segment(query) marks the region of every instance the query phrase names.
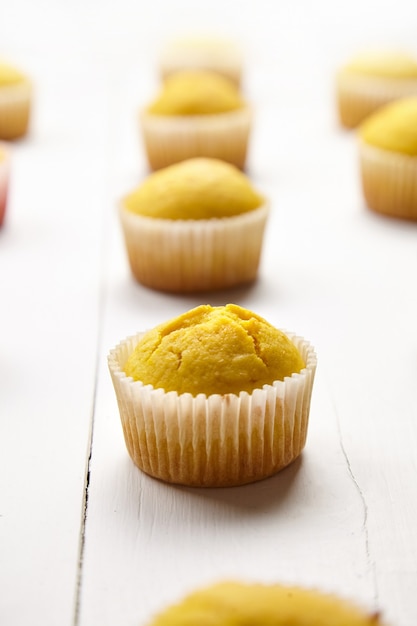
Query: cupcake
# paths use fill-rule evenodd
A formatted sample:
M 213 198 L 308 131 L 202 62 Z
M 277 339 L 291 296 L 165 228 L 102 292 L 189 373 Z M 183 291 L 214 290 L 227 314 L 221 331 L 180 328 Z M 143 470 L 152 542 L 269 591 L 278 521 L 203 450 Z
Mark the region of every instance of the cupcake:
M 375 112 L 359 128 L 359 149 L 361 176 L 364 196 L 368 207 L 376 212 L 395 217 L 413 220 L 417 220 L 417 97 L 399 100 L 389 104 Z
M 26 76 L 16 69 L 3 63 L 0 63 L 0 139 L 9 140 L 13 140 L 24 136 L 27 132 L 29 121 L 31 90 L 31 86 L 30 82 Z
M 283 469 L 299 456 L 306 442 L 310 403 L 316 364 L 315 351 L 305 339 L 278 330 L 261 317 L 237 305 L 216 306 L 202 305 L 147 332 L 128 338 L 111 351 L 108 361 L 117 399 L 127 449 L 134 463 L 147 474 L 167 482 L 200 487 L 234 486 L 261 480 Z
M 174 73 L 183 70 L 206 70 L 218 73 L 231 81 L 238 87 L 240 87 L 242 71 L 242 53 L 239 47 L 232 41 L 216 37 L 182 37 L 168 42 L 162 50 L 159 60 L 160 73 L 163 80 Z
M 0 144 L 0 228 L 4 221 L 6 209 L 9 182 L 10 170 L 10 158 L 9 151 L 5 144 Z
M 221 159 L 243 169 L 245 163 L 251 123 L 251 109 L 241 96 L 235 85 L 229 80 L 212 71 L 180 71 L 167 78 L 159 95 L 141 114 L 141 126 L 146 153 L 151 169 L 155 170 L 189 158 L 200 157 L 208 157 Z
M 339 117 L 342 125 L 347 128 L 355 128 L 370 114 L 383 105 L 393 100 L 417 94 L 417 60 L 409 55 L 401 53 L 381 53 L 379 54 L 364 54 L 354 59 L 340 70 L 337 76 L 337 96 Z
M 257 625 L 280 626 L 384 626 L 379 613 L 370 613 L 352 603 L 333 595 L 321 593 L 315 590 L 274 584 L 269 585 L 234 582 L 222 582 L 194 592 L 187 596 L 179 603 L 169 607 L 151 620 L 149 626 L 208 626 L 240 626 Z
M 245 175 L 232 165 L 215 159 L 197 158 L 179 163 L 153 173 L 135 190 L 123 199 L 119 211 L 130 266 L 135 279 L 144 285 L 158 290 L 181 293 L 205 291 L 230 287 L 252 282 L 257 276 L 268 209 L 265 199 L 254 189 Z

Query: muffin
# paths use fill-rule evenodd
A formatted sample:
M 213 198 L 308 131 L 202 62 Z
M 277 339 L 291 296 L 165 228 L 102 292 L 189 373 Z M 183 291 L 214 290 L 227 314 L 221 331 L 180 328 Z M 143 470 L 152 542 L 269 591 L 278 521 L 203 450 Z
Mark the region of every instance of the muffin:
M 23 136 L 27 133 L 29 121 L 31 93 L 31 84 L 27 77 L 18 70 L 6 64 L 0 62 L 0 139 L 7 140 L 12 140 L 17 139 Z
M 242 74 L 242 53 L 239 47 L 232 41 L 216 37 L 182 37 L 168 42 L 161 51 L 159 62 L 160 73 L 163 80 L 174 73 L 183 70 L 207 70 L 215 72 L 230 80 L 239 88 Z
M 4 221 L 6 209 L 9 182 L 10 170 L 10 156 L 8 148 L 5 144 L 0 143 L 0 228 Z
M 245 175 L 232 165 L 214 159 L 196 158 L 179 163 L 153 173 L 135 190 L 122 200 L 119 213 L 131 270 L 137 281 L 148 287 L 163 291 L 181 293 L 222 289 L 252 282 L 257 276 L 268 209 L 265 199 L 254 189 Z
M 117 399 L 127 449 L 134 463 L 147 474 L 167 482 L 200 487 L 234 486 L 261 480 L 283 469 L 299 456 L 306 442 L 311 394 L 316 366 L 316 355 L 310 344 L 302 338 L 280 331 L 256 314 L 234 304 L 216 307 L 202 305 L 147 332 L 128 338 L 111 351 L 108 361 Z
M 375 53 L 358 56 L 340 70 L 337 76 L 337 95 L 338 111 L 341 124 L 347 128 L 355 128 L 370 114 L 383 105 L 394 100 L 412 95 L 417 94 L 417 59 L 405 53 Z
M 384 626 L 379 613 L 370 613 L 347 601 L 336 596 L 298 587 L 283 586 L 276 584 L 270 585 L 233 582 L 222 582 L 191 593 L 179 603 L 169 607 L 150 621 L 149 626 L 208 626 L 246 626 L 250 625 L 283 626 Z
M 183 71 L 175 73 L 166 79 L 159 95 L 141 114 L 141 126 L 145 149 L 150 168 L 156 170 L 189 158 L 200 157 L 218 158 L 243 169 L 245 164 L 252 117 L 249 105 L 244 101 L 235 85 L 229 80 L 213 72 L 201 71 Z
M 379 213 L 395 217 L 413 220 L 417 220 L 417 96 L 400 100 L 389 104 L 375 112 L 359 128 L 359 150 L 361 175 L 364 197 L 369 208 Z

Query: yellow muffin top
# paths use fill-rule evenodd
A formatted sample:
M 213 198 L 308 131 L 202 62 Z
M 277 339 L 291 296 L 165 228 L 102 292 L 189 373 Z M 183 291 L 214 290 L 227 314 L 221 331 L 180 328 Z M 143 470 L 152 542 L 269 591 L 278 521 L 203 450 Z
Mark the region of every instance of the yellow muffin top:
M 410 55 L 399 52 L 383 52 L 381 53 L 365 53 L 356 57 L 342 69 L 343 71 L 375 77 L 399 79 L 417 78 L 417 60 Z
M 25 76 L 19 71 L 13 67 L 7 64 L 0 62 L 0 87 L 4 86 L 8 86 L 17 84 L 25 80 Z
M 214 72 L 202 70 L 184 70 L 171 75 L 165 80 L 160 96 L 146 109 L 149 113 L 160 115 L 174 115 L 178 116 L 205 115 L 221 113 L 237 110 L 246 106 L 239 94 L 237 87 L 228 79 Z
M 252 187 L 247 177 L 234 166 L 217 159 L 205 158 L 194 158 L 172 165 L 153 173 L 135 190 L 123 199 L 123 206 L 133 213 L 155 218 L 192 220 L 228 217 L 248 212 L 262 205 L 265 201 Z
M 225 582 L 194 592 L 178 604 L 170 607 L 160 614 L 151 622 L 150 626 L 244 626 L 254 625 L 265 626 L 384 626 L 377 613 L 370 614 L 346 601 L 333 596 L 306 589 L 276 585 L 246 584 L 231 582 Z
M 370 145 L 390 151 L 412 156 L 417 156 L 417 97 L 413 97 L 395 101 L 379 109 L 365 120 L 359 128 L 359 134 L 363 141 Z
M 194 395 L 201 393 L 208 395 L 247 392 L 300 372 L 305 366 L 300 354 L 288 337 L 261 317 L 237 305 L 229 304 L 224 306 L 201 305 L 145 333 L 130 356 L 124 368 L 125 373 L 132 378 L 168 391 L 176 391 L 180 394 L 188 392 Z

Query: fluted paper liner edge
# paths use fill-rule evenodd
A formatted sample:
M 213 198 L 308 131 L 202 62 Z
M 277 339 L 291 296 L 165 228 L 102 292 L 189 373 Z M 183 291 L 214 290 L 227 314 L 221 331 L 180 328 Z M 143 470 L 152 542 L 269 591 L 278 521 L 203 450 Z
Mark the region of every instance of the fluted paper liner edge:
M 32 90 L 32 86 L 29 79 L 15 85 L 9 85 L 3 86 L 0 90 L 0 138 L 3 140 L 12 140 L 24 136 L 28 130 L 31 106 Z
M 388 216 L 411 220 L 417 220 L 417 157 L 384 150 L 367 144 L 361 140 L 359 146 L 360 169 L 363 192 L 367 206 L 374 211 Z
M 193 486 L 208 487 L 241 485 L 263 479 L 283 469 L 299 456 L 306 442 L 311 397 L 317 361 L 314 349 L 306 340 L 290 333 L 286 333 L 300 352 L 307 366 L 300 373 L 247 393 L 206 396 L 202 393 L 196 396 L 186 393 L 166 392 L 127 377 L 122 369 L 143 333 L 126 339 L 109 353 L 108 362 L 118 404 L 125 441 L 129 454 L 136 465 L 146 473 L 167 482 Z
M 10 173 L 11 164 L 10 149 L 4 142 L 0 142 L 0 152 L 3 156 L 0 159 L 0 226 L 2 225 L 5 218 L 7 203 Z
M 341 124 L 347 128 L 355 128 L 370 114 L 383 105 L 397 99 L 417 94 L 417 78 L 389 78 L 358 75 L 341 71 L 336 78 L 336 93 L 339 117 Z
M 145 285 L 158 290 L 181 293 L 205 291 L 235 286 L 251 282 L 257 278 L 262 250 L 264 232 L 270 205 L 266 203 L 260 207 L 246 213 L 229 217 L 200 220 L 172 220 L 153 218 L 137 215 L 120 206 L 119 212 L 130 268 L 136 280 Z
M 252 122 L 252 109 L 247 106 L 230 112 L 205 115 L 171 116 L 150 114 L 143 110 L 140 115 L 140 127 L 146 153 L 151 169 L 156 170 L 187 159 L 199 157 L 216 158 L 232 164 L 243 170 L 245 165 Z

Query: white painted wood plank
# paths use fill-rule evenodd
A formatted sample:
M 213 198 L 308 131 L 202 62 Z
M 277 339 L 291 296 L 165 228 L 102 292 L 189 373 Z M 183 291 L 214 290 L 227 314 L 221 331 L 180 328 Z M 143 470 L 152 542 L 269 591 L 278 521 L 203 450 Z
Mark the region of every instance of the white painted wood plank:
M 14 146 L 11 187 L 6 224 L 0 234 L 1 331 L 0 340 L 0 622 L 6 626 L 20 626 L 26 623 L 54 626 L 72 623 L 78 565 L 79 542 L 94 392 L 99 311 L 100 269 L 99 264 L 102 203 L 100 188 L 105 177 L 100 147 L 103 112 L 96 113 L 103 86 L 99 79 L 77 68 L 74 75 L 70 69 L 63 77 L 58 68 L 43 59 L 42 74 L 36 76 L 36 107 L 30 136 Z M 75 100 L 70 78 L 82 89 L 94 89 L 81 101 Z M 80 124 L 83 116 L 91 117 L 89 138 Z
M 224 294 L 178 298 L 147 290 L 131 281 L 116 217 L 110 216 L 106 293 L 90 489 L 82 586 L 80 624 L 145 623 L 151 614 L 195 586 L 226 577 L 299 583 L 334 591 L 382 611 L 399 626 L 415 623 L 416 614 L 411 589 L 417 562 L 414 555 L 415 496 L 407 505 L 396 474 L 399 470 L 398 454 L 407 456 L 402 480 L 408 480 L 416 430 L 411 418 L 415 408 L 413 354 L 416 337 L 413 321 L 417 311 L 416 297 L 407 288 L 415 268 L 415 226 L 384 221 L 365 211 L 358 186 L 355 141 L 323 121 L 326 104 L 320 97 L 306 120 L 296 122 L 307 146 L 315 146 L 300 156 L 298 146 L 291 141 L 294 126 L 281 127 L 272 106 L 260 107 L 262 133 L 257 135 L 250 171 L 255 183 L 267 190 L 273 200 L 260 281 L 253 287 Z M 304 334 L 316 344 L 320 359 L 315 387 L 308 444 L 301 461 L 269 481 L 233 490 L 194 490 L 164 485 L 141 474 L 131 463 L 124 448 L 115 399 L 105 360 L 108 350 L 123 337 L 150 326 L 204 301 L 220 305 L 232 299 L 263 314 L 276 324 Z M 403 394 L 401 403 L 408 417 L 405 435 L 393 428 L 393 403 L 399 388 Z M 114 174 L 114 188 L 120 187 L 125 175 L 120 167 Z M 387 465 L 383 446 L 396 444 L 390 451 L 391 463 Z M 398 368 L 393 377 L 386 362 L 395 359 Z M 398 510 L 393 510 L 391 488 L 398 500 Z M 269 142 L 278 135 L 285 149 Z M 407 328 L 408 342 L 401 343 L 402 328 Z
M 195 585 L 227 576 L 296 582 L 333 590 L 383 610 L 394 626 L 413 626 L 417 621 L 415 597 L 417 563 L 416 510 L 416 293 L 416 227 L 374 217 L 364 209 L 358 184 L 353 135 L 341 132 L 335 123 L 331 74 L 343 58 L 366 44 L 390 42 L 415 47 L 415 8 L 412 0 L 400 0 L 396 7 L 373 0 L 347 3 L 280 4 L 274 16 L 268 3 L 238 5 L 215 0 L 208 4 L 155 2 L 146 6 L 126 0 L 115 6 L 96 2 L 36 3 L 14 0 L 0 24 L 1 49 L 31 72 L 38 86 L 34 134 L 16 147 L 13 188 L 7 229 L 0 234 L 1 341 L 0 448 L 0 621 L 8 626 L 63 624 L 85 626 L 143 623 L 153 612 Z M 268 227 L 260 280 L 253 288 L 207 297 L 215 305 L 232 299 L 260 313 L 278 325 L 305 335 L 317 346 L 319 360 L 307 447 L 300 461 L 269 481 L 233 490 L 200 491 L 167 486 L 141 474 L 127 458 L 106 361 L 107 351 L 120 339 L 201 303 L 201 297 L 176 298 L 145 290 L 131 281 L 115 213 L 116 199 L 146 175 L 135 119 L 138 104 L 147 100 L 157 83 L 153 65 L 158 44 L 173 33 L 198 30 L 228 31 L 245 42 L 249 55 L 247 92 L 256 104 L 256 124 L 248 174 L 270 195 L 274 210 Z M 96 362 L 98 380 L 79 618 L 74 624 L 77 589 L 78 550 Z M 58 349 L 65 346 L 65 359 L 57 361 Z
M 220 490 L 189 489 L 164 485 L 140 473 L 126 457 L 118 423 L 111 423 L 117 411 L 111 390 L 99 392 L 104 406 L 97 405 L 97 417 L 104 413 L 107 433 L 95 439 L 93 458 L 102 471 L 93 471 L 89 503 L 82 601 L 81 624 L 96 623 L 111 624 L 115 619 L 124 624 L 142 623 L 161 606 L 196 586 L 224 578 L 241 578 L 249 580 L 295 582 L 341 592 L 373 605 L 374 581 L 366 554 L 366 536 L 363 530 L 363 503 L 350 476 L 339 443 L 331 408 L 326 397 L 316 394 L 313 406 L 316 423 L 302 459 L 276 477 L 251 486 Z M 343 575 L 339 578 L 334 574 L 341 571 Z

